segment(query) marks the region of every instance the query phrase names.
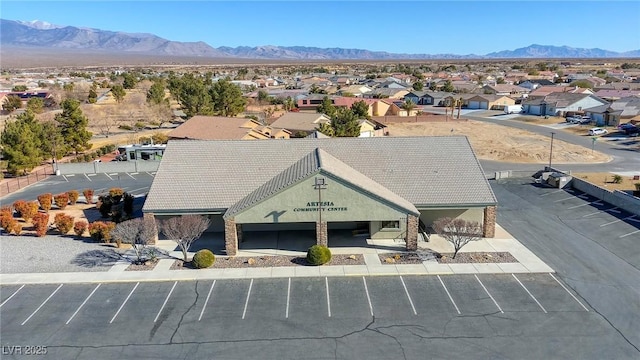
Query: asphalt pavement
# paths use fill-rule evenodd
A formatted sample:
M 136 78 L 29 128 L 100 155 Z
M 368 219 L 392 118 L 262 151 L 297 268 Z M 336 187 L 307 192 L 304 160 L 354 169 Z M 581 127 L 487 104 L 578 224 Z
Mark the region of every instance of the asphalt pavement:
M 3 359 L 22 358 L 9 352 L 22 351 L 29 346 L 44 348 L 47 353 L 43 358 L 70 359 L 154 358 L 227 359 L 250 358 L 275 359 L 446 358 L 450 359 L 495 358 L 539 359 L 544 358 L 633 358 L 637 354 L 614 329 L 577 294 L 552 274 L 527 274 L 357 277 L 337 278 L 330 277 L 123 283 L 27 285 L 1 286 L 0 310 Z

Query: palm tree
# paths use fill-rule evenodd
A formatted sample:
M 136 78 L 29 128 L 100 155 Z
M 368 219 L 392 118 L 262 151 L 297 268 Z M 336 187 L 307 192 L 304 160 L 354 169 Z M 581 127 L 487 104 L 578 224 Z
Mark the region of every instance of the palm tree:
M 407 112 L 407 116 L 409 116 L 410 115 L 412 110 L 416 108 L 417 106 L 411 99 L 407 99 L 401 106 L 401 108 L 405 110 Z

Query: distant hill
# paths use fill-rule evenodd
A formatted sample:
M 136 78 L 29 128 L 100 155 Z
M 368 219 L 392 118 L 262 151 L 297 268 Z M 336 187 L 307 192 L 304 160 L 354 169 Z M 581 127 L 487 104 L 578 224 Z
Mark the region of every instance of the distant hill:
M 118 54 L 141 54 L 159 56 L 172 56 L 218 58 L 268 59 L 283 60 L 356 60 L 415 59 L 485 59 L 518 58 L 605 58 L 640 57 L 640 49 L 621 53 L 600 49 L 588 49 L 563 46 L 532 45 L 514 50 L 506 50 L 483 55 L 470 54 L 466 55 L 452 54 L 402 54 L 360 49 L 324 48 L 297 46 L 286 47 L 269 45 L 254 47 L 241 46 L 236 48 L 223 46 L 216 49 L 203 42 L 180 42 L 167 40 L 152 34 L 135 34 L 69 26 L 54 25 L 43 21 L 17 21 L 0 19 L 0 44 L 5 48 L 13 47 L 64 50 L 82 50 Z

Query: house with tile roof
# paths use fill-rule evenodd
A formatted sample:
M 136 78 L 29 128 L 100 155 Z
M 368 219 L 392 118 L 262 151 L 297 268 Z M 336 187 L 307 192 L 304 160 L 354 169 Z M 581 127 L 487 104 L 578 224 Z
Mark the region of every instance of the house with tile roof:
M 322 124 L 326 124 L 330 123 L 330 119 L 327 115 L 319 113 L 291 112 L 287 112 L 270 124 L 274 127 L 286 129 L 293 133 L 301 132 L 310 133 L 314 131 Z
M 291 132 L 285 129 L 262 124 L 256 120 L 244 118 L 209 116 L 198 115 L 191 118 L 179 126 L 168 134 L 170 140 L 182 139 L 199 140 L 244 140 L 267 139 L 286 139 L 290 138 Z
M 435 220 L 444 216 L 477 221 L 483 224 L 484 237 L 494 237 L 497 201 L 467 138 L 462 136 L 436 137 L 310 138 L 281 141 L 169 141 L 142 210 L 145 217 L 162 219 L 183 214 L 200 214 L 211 218 L 209 231 L 224 234 L 220 240 L 228 255 L 236 255 L 242 238 L 263 236 L 264 232 L 282 231 L 315 232 L 318 245 L 339 246 L 338 239 L 331 236 L 337 232 L 364 229 L 370 239 L 389 239 L 404 240 L 407 250 L 415 250 L 422 231 L 432 225 Z M 175 195 L 175 189 L 182 189 L 179 197 Z
M 568 112 L 582 112 L 586 109 L 609 104 L 608 102 L 592 94 L 575 93 L 555 92 L 543 97 L 536 97 L 527 99 L 522 102 L 523 113 L 533 115 L 563 116 Z

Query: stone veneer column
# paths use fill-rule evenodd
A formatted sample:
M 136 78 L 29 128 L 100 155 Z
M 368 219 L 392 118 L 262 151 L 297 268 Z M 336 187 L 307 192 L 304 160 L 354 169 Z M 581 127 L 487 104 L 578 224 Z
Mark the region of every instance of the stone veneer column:
M 224 219 L 225 229 L 225 244 L 226 252 L 228 256 L 236 256 L 238 249 L 238 239 L 236 226 L 234 218 Z
M 406 239 L 405 237 L 406 245 L 406 249 L 409 251 L 416 251 L 418 246 L 417 247 L 418 235 L 418 219 L 416 215 L 407 214 L 406 233 Z
M 244 239 L 243 235 L 242 226 L 241 224 L 236 224 L 236 228 L 237 238 L 239 243 L 242 243 Z
M 495 238 L 496 210 L 496 206 L 488 206 L 484 208 L 483 229 L 483 237 L 488 238 Z
M 316 222 L 316 233 L 317 245 L 328 246 L 328 245 L 327 222 L 322 221 L 324 222 Z
M 149 219 L 153 221 L 154 225 L 154 234 L 152 240 L 152 244 L 156 244 L 158 240 L 158 228 L 157 224 L 155 220 L 155 215 L 152 213 L 143 213 L 143 219 L 145 220 Z

